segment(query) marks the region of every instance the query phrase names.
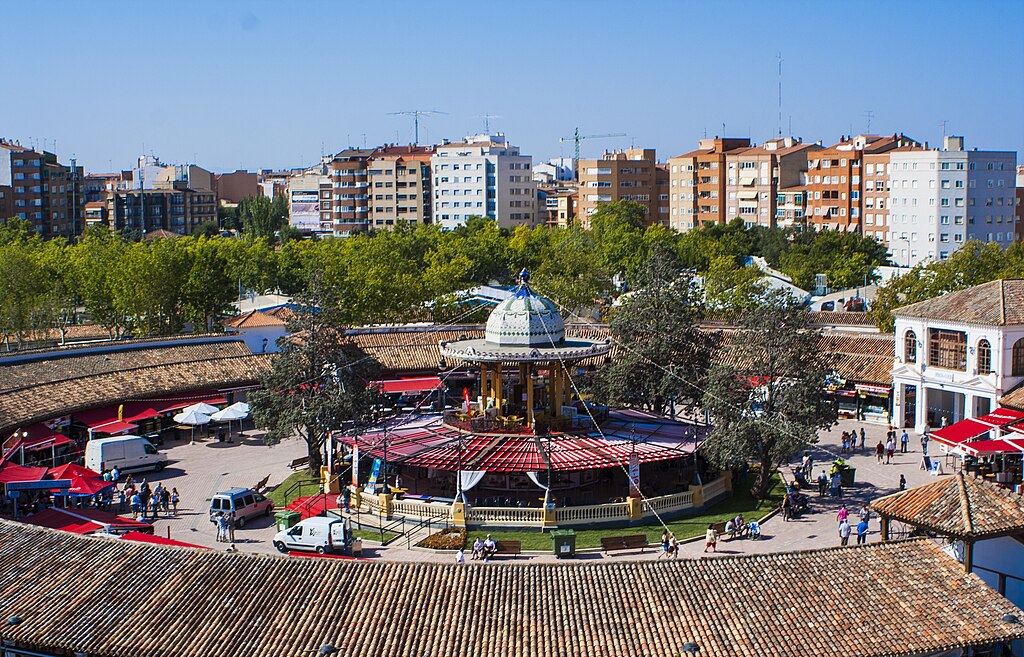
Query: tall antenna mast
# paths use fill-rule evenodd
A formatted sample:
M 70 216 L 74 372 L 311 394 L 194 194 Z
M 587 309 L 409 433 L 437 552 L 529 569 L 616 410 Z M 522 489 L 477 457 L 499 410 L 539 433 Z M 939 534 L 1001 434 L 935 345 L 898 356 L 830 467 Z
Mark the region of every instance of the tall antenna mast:
M 418 145 L 419 141 L 419 120 L 420 116 L 424 116 L 438 114 L 448 114 L 445 112 L 434 110 L 411 110 L 409 111 L 390 112 L 389 115 L 410 115 L 414 117 L 414 145 Z
M 782 138 L 782 64 L 783 60 L 780 51 L 777 56 L 778 62 L 778 137 Z
M 489 121 L 491 119 L 502 118 L 498 115 L 483 114 L 485 115 L 479 115 L 473 118 L 480 118 L 484 119 L 485 123 L 485 133 L 490 135 L 490 126 Z
M 867 120 L 867 134 L 871 134 L 871 122 L 874 116 L 873 110 L 869 110 L 865 111 L 865 116 Z
M 947 120 L 942 120 L 939 125 L 941 126 L 943 139 L 946 135 L 946 131 L 947 125 L 949 121 Z

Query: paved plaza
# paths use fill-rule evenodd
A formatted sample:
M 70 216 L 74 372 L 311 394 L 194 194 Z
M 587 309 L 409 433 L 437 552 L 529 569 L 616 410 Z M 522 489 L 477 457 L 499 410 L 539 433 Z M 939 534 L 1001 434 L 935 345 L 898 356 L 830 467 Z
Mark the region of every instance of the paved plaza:
M 681 544 L 680 558 L 696 558 L 742 554 L 789 551 L 838 545 L 836 514 L 841 504 L 846 504 L 853 518 L 862 503 L 896 491 L 901 473 L 906 477 L 909 488 L 934 480 L 934 476 L 920 469 L 921 447 L 918 437 L 911 436 L 909 454 L 896 453 L 890 465 L 876 463 L 874 445 L 885 438 L 886 427 L 844 420 L 830 431 L 822 432 L 820 444 L 812 449 L 816 474 L 839 454 L 841 432 L 864 427 L 867 433 L 865 447 L 846 457 L 847 462 L 856 469 L 856 485 L 845 489 L 842 501 L 827 496 L 819 498 L 816 490 L 809 491 L 813 511 L 786 523 L 778 513 L 762 523 L 762 540 L 719 540 L 718 552 L 705 554 L 703 539 Z M 223 550 L 226 544 L 216 542 L 214 526 L 208 521 L 209 500 L 214 493 L 232 487 L 250 487 L 269 474 L 270 486 L 278 485 L 292 473 L 287 464 L 305 453 L 305 443 L 294 438 L 270 448 L 257 439 L 237 437 L 233 443 L 202 442 L 169 444 L 165 448 L 172 462 L 163 473 L 145 473 L 150 484 L 160 481 L 169 487 L 177 487 L 181 497 L 177 516 L 159 518 L 155 524 L 156 534 L 177 540 Z M 364 542 L 363 557 L 386 560 L 452 562 L 452 554 L 408 548 L 404 537 L 384 548 L 373 542 Z M 235 545 L 239 551 L 276 554 L 270 542 L 275 532 L 272 518 L 252 520 L 244 529 L 237 529 Z M 658 558 L 658 548 L 649 548 L 644 553 L 632 552 L 605 554 L 595 551 L 577 552 L 577 560 L 645 560 Z M 520 562 L 549 562 L 555 560 L 552 554 L 525 554 L 513 560 Z M 872 518 L 868 542 L 880 541 L 878 521 Z M 655 526 L 647 526 L 645 531 L 651 536 L 659 534 Z M 426 534 L 410 537 L 414 543 Z

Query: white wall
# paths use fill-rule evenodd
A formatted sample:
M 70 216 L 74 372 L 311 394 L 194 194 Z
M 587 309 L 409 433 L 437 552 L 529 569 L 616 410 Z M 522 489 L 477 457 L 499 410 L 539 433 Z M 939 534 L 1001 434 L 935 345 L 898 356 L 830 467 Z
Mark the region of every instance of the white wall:
M 260 327 L 242 328 L 234 329 L 254 354 L 264 353 L 264 346 L 263 339 L 267 340 L 265 349 L 265 353 L 274 353 L 278 351 L 277 343 L 277 339 L 288 334 L 285 326 L 271 326 L 269 327 Z

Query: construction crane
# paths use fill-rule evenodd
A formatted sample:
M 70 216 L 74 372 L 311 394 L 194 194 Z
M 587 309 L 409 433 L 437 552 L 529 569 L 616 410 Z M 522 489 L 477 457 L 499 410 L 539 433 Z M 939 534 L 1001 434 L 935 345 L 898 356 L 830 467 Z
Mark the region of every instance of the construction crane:
M 408 111 L 390 112 L 389 115 L 410 115 L 414 117 L 414 130 L 415 144 L 418 145 L 419 139 L 419 120 L 420 116 L 434 115 L 439 114 L 448 114 L 445 112 L 434 110 L 412 110 Z
M 575 162 L 579 162 L 580 152 L 580 142 L 584 140 L 593 139 L 599 139 L 621 137 L 628 136 L 624 133 L 589 135 L 580 135 L 578 126 L 574 132 L 574 136 L 560 138 L 560 143 L 569 142 L 571 141 L 575 143 Z

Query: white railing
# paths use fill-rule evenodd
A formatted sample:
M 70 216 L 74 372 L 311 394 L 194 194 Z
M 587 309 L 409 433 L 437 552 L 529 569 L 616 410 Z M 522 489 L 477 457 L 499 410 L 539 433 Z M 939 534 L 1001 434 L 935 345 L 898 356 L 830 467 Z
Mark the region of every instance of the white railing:
M 378 497 L 376 495 L 369 493 L 361 493 L 361 500 L 367 507 L 368 513 L 375 514 L 379 513 L 380 506 Z
M 412 501 L 410 500 L 396 500 L 391 502 L 391 514 L 421 519 L 428 518 L 442 518 L 451 519 L 452 515 L 452 508 L 450 504 L 436 504 Z
M 595 521 L 628 520 L 627 505 L 623 503 L 610 503 L 598 505 L 575 506 L 556 508 L 556 521 L 558 525 L 584 524 Z
M 466 514 L 468 523 L 476 524 L 520 526 L 540 526 L 543 521 L 543 511 L 539 508 L 514 508 L 492 507 L 469 507 Z
M 703 486 L 703 498 L 706 502 L 713 499 L 726 491 L 725 478 L 720 476 L 719 478 Z
M 644 514 L 656 512 L 661 513 L 674 511 L 692 507 L 693 505 L 693 493 L 688 491 L 659 497 L 649 498 L 643 501 L 641 507 Z

